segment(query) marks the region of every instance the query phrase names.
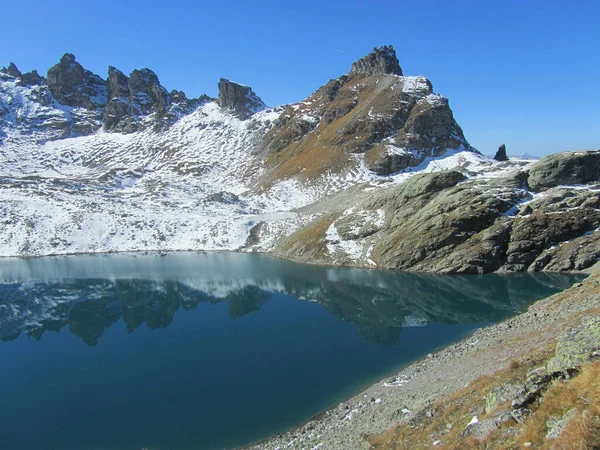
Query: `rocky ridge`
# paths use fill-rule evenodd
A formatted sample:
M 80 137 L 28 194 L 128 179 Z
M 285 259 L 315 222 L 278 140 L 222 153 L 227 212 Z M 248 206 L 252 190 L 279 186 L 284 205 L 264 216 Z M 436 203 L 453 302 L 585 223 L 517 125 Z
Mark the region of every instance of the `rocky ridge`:
M 338 201 L 330 206 L 328 218 L 323 217 L 282 241 L 278 254 L 286 258 L 329 264 L 351 260 L 367 266 L 396 270 L 430 271 L 444 273 L 475 273 L 553 270 L 562 271 L 581 270 L 594 264 L 600 256 L 597 245 L 600 223 L 598 171 L 594 177 L 582 167 L 593 168 L 600 155 L 599 151 L 554 154 L 535 163 L 503 163 L 507 170 L 502 177 L 469 177 L 469 167 L 457 167 L 452 170 L 416 175 L 398 186 L 382 191 L 355 191 L 352 206 Z

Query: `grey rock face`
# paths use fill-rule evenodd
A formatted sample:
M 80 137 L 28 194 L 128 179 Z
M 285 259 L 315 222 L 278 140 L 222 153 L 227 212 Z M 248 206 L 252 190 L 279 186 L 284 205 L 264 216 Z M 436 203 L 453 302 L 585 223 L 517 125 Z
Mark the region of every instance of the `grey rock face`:
M 546 426 L 548 431 L 546 435 L 546 439 L 557 439 L 562 433 L 566 427 L 575 416 L 576 408 L 573 408 L 567 412 L 567 413 L 560 417 L 552 416 L 546 421 Z
M 133 131 L 131 119 L 132 114 L 130 100 L 130 95 L 128 83 L 128 77 L 116 68 L 109 66 L 108 72 L 107 89 L 108 101 L 105 108 L 103 121 L 105 130 Z
M 529 174 L 528 183 L 531 190 L 536 191 L 542 191 L 555 186 L 562 185 L 568 185 L 586 183 L 600 180 L 600 151 L 596 151 L 585 151 L 558 153 L 544 157 L 532 167 Z
M 372 52 L 352 64 L 350 75 L 362 75 L 364 76 L 378 74 L 390 74 L 402 76 L 403 74 L 397 58 L 396 53 L 392 46 L 383 46 L 379 48 L 374 48 Z
M 49 69 L 46 83 L 52 94 L 58 102 L 64 105 L 76 107 L 84 107 L 91 110 L 105 105 L 107 101 L 106 83 L 102 78 L 85 69 L 77 62 L 73 54 L 68 53 L 63 56 L 58 64 Z
M 582 319 L 581 323 L 578 327 L 568 329 L 566 332 L 559 336 L 555 351 L 555 356 L 548 362 L 547 367 L 548 372 L 566 372 L 570 370 L 577 369 L 591 358 L 600 356 L 600 318 L 588 316 Z
M 157 129 L 164 129 L 174 122 L 177 118 L 190 113 L 205 101 L 211 100 L 208 96 L 204 95 L 197 99 L 188 99 L 183 91 L 174 90 L 169 94 L 161 84 L 156 74 L 149 69 L 134 70 L 129 78 L 113 66 L 109 67 L 107 84 L 108 102 L 105 108 L 103 122 L 105 130 L 129 133 L 151 126 Z M 152 115 L 152 120 L 144 120 Z
M 153 112 L 160 114 L 164 114 L 168 103 L 168 94 L 165 88 L 160 85 L 157 75 L 149 69 L 143 69 L 139 70 L 134 70 L 129 77 L 128 84 L 133 113 L 139 115 L 147 115 Z
M 459 149 L 472 150 L 465 138 L 462 130 L 455 120 L 447 99 L 436 96 L 435 100 L 425 99 L 418 101 L 411 110 L 405 123 L 395 134 L 394 145 L 398 148 L 412 150 L 395 153 L 379 151 L 375 148 L 367 154 L 366 161 L 367 167 L 376 174 L 385 176 L 406 168 L 418 165 L 428 156 L 438 157 L 442 155 L 449 149 Z
M 9 66 L 6 71 L 7 74 L 12 77 L 19 78 L 23 75 L 22 74 L 17 67 L 12 61 L 9 65 Z
M 27 85 L 32 85 L 30 86 L 38 85 L 42 85 L 45 83 L 45 79 L 41 76 L 38 74 L 37 70 L 33 70 L 30 72 L 25 73 L 21 77 L 22 81 Z
M 250 87 L 238 84 L 223 78 L 221 78 L 218 84 L 218 103 L 222 108 L 231 110 L 237 117 L 243 120 L 248 118 L 255 113 L 267 108 L 264 103 L 253 91 Z
M 494 157 L 495 161 L 507 161 L 510 159 L 507 157 L 505 144 L 501 144 L 496 153 Z
M 520 392 L 521 388 L 518 384 L 508 382 L 501 385 L 497 386 L 493 389 L 486 395 L 486 399 L 485 412 L 488 414 L 495 410 L 499 405 L 512 399 Z

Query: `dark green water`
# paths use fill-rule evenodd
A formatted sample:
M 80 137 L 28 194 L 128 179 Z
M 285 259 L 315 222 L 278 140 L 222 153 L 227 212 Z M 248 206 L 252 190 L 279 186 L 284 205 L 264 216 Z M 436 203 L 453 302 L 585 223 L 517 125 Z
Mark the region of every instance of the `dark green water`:
M 255 255 L 182 253 L 165 255 L 100 255 L 0 261 L 0 449 L 113 450 L 184 450 L 229 448 L 263 438 L 290 427 L 335 404 L 402 365 L 461 338 L 476 329 L 518 313 L 534 301 L 568 287 L 584 277 L 576 275 L 535 274 L 468 276 L 439 276 L 305 266 Z

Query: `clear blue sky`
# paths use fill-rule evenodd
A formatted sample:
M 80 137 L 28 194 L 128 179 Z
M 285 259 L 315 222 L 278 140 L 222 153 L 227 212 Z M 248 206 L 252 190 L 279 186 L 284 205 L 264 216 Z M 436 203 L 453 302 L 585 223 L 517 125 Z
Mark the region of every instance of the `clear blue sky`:
M 405 75 L 424 75 L 432 81 L 435 91 L 449 98 L 454 114 L 471 144 L 487 155 L 494 152 L 500 143 L 506 143 L 509 154 L 525 152 L 541 155 L 557 151 L 600 147 L 600 1 L 471 0 L 369 1 L 332 0 L 274 1 L 207 1 L 105 0 L 101 2 L 57 0 L 4 1 L 0 53 L 0 66 L 14 61 L 23 72 L 36 68 L 42 75 L 66 52 L 73 52 L 82 65 L 105 78 L 108 64 L 128 73 L 135 68 L 149 67 L 156 72 L 165 88 L 183 90 L 191 97 L 204 93 L 216 97 L 218 78 L 225 77 L 250 86 L 270 106 L 299 101 L 331 79 L 349 71 L 352 62 L 368 53 L 373 47 L 392 43 L 396 50 Z

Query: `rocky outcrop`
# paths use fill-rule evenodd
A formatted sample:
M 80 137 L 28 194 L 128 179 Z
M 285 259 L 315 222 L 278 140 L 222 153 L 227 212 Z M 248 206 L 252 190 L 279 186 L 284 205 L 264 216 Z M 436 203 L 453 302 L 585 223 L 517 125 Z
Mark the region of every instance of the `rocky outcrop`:
M 129 133 L 150 127 L 157 129 L 166 129 L 182 116 L 190 113 L 203 103 L 212 99 L 204 95 L 197 99 L 188 99 L 183 92 L 175 90 L 170 94 L 161 86 L 157 75 L 149 69 L 134 70 L 129 77 L 110 65 L 106 81 L 81 66 L 76 60 L 74 55 L 66 53 L 59 62 L 49 70 L 47 79 L 43 78 L 34 70 L 22 75 L 14 63 L 0 70 L 1 79 L 15 82 L 17 86 L 34 88 L 23 93 L 26 99 L 48 108 L 36 110 L 37 117 L 18 116 L 16 125 L 23 127 L 23 131 L 32 131 L 32 124 L 40 124 L 34 128 L 60 129 L 59 135 L 52 131 L 50 139 L 93 134 L 101 127 L 108 131 Z M 52 105 L 63 105 L 71 108 L 66 110 Z
M 159 116 L 165 114 L 168 103 L 168 94 L 165 88 L 160 85 L 157 75 L 151 69 L 136 69 L 131 74 L 128 81 L 129 92 L 132 110 L 133 114 L 140 116 L 155 113 Z
M 245 120 L 257 112 L 263 110 L 267 107 L 262 100 L 256 95 L 250 87 L 236 83 L 226 79 L 221 78 L 218 84 L 218 104 L 223 108 L 229 110 L 239 118 Z
M 128 82 L 128 77 L 116 68 L 109 66 L 108 72 L 107 89 L 108 101 L 104 113 L 103 125 L 105 130 L 110 130 L 130 132 L 135 130 L 132 121 L 132 112 L 129 87 Z
M 531 190 L 536 191 L 542 191 L 555 186 L 579 184 L 600 181 L 600 150 L 596 151 L 584 151 L 557 153 L 543 158 L 532 167 L 529 173 L 528 183 Z
M 495 160 L 500 162 L 504 161 L 508 161 L 509 159 L 506 153 L 506 149 L 505 144 L 501 144 L 496 153 L 494 157 Z
M 402 76 L 403 74 L 397 58 L 396 53 L 392 46 L 383 46 L 378 48 L 374 48 L 372 52 L 352 64 L 350 75 L 358 75 L 365 76 L 378 74 L 379 75 L 389 74 Z
M 447 99 L 439 96 L 429 96 L 426 98 L 418 101 L 412 109 L 403 127 L 395 131 L 393 144 L 374 146 L 371 151 L 367 153 L 365 160 L 368 168 L 378 175 L 386 176 L 407 168 L 417 166 L 428 157 L 440 157 L 448 150 L 471 149 L 464 136 L 462 130 L 455 121 Z
M 102 78 L 85 69 L 77 62 L 73 54 L 67 53 L 61 59 L 59 63 L 48 70 L 46 83 L 51 93 L 58 102 L 64 105 L 76 107 L 83 107 L 90 110 L 102 107 L 106 104 L 107 98 L 106 83 Z
M 600 203 L 599 185 L 549 188 L 544 196 L 532 196 L 526 185 L 527 173 L 520 162 L 514 162 L 514 172 L 503 177 L 487 179 L 465 177 L 469 168 L 415 175 L 397 187 L 375 193 L 358 189 L 346 194 L 337 194 L 327 201 L 329 216 L 322 216 L 281 241 L 277 255 L 298 260 L 329 264 L 354 264 L 394 270 L 448 273 L 469 273 L 583 270 L 593 265 L 600 257 Z M 504 163 L 503 170 L 511 166 Z
M 2 73 L 4 73 L 12 77 L 19 78 L 23 75 L 22 74 L 17 67 L 13 62 L 10 62 L 9 66 L 8 68 L 4 68 L 2 69 Z
M 562 372 L 566 373 L 578 369 L 585 363 L 591 359 L 597 359 L 600 355 L 600 317 L 587 316 L 582 319 L 580 324 L 574 328 L 570 328 L 558 338 L 555 350 L 555 356 L 547 362 L 547 368 L 548 373 Z
M 33 70 L 30 72 L 28 72 L 22 75 L 21 79 L 25 84 L 30 86 L 43 85 L 46 81 L 44 77 L 40 76 L 37 71 L 38 70 Z
M 104 111 L 103 125 L 105 130 L 129 133 L 152 126 L 156 129 L 163 129 L 167 127 L 180 117 L 191 112 L 204 102 L 211 100 L 208 96 L 204 95 L 197 99 L 188 99 L 184 92 L 175 90 L 168 93 L 160 83 L 157 75 L 149 69 L 134 70 L 129 77 L 110 65 L 108 72 L 107 88 L 108 94 L 108 101 Z
M 391 216 L 386 234 L 374 246 L 371 257 L 380 267 L 398 270 L 418 270 L 463 273 L 477 273 L 495 271 L 501 266 L 508 239 L 502 215 L 524 198 L 525 194 L 517 189 L 490 191 L 483 185 L 476 182 L 466 182 L 457 184 L 464 176 L 458 172 L 452 171 L 433 174 L 418 175 L 398 187 L 392 198 Z

